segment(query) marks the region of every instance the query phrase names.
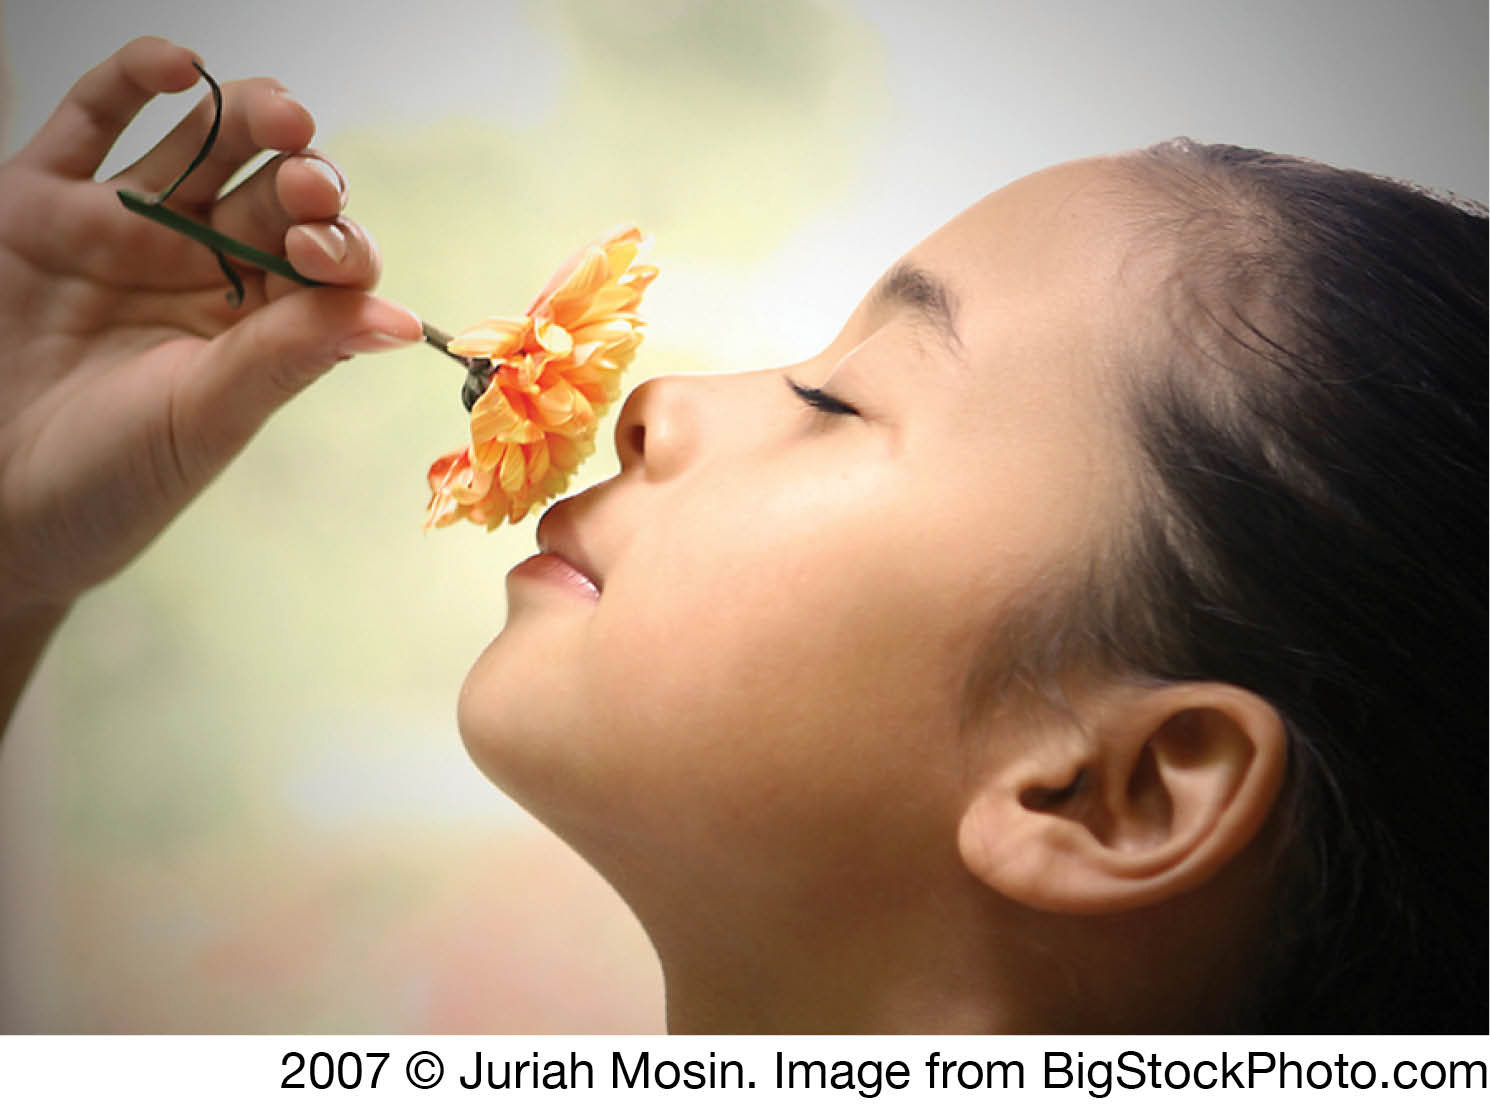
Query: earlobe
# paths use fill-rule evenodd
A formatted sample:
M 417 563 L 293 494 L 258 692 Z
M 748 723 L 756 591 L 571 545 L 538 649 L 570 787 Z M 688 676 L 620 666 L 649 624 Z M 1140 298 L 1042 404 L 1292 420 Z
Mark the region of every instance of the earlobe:
M 1191 890 L 1212 878 L 1255 839 L 1270 814 L 1284 779 L 1287 759 L 1286 729 L 1275 709 L 1253 693 L 1224 683 L 1187 683 L 1153 687 L 1122 686 L 1086 700 L 1072 717 L 1022 740 L 974 787 L 959 826 L 959 850 L 970 872 L 1005 897 L 1037 909 L 1074 913 L 1105 913 L 1151 905 Z

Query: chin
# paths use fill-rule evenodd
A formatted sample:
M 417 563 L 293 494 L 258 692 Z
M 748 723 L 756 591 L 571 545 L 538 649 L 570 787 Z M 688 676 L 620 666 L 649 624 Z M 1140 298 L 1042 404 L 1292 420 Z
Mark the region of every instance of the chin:
M 604 769 L 585 742 L 604 730 L 604 725 L 588 716 L 581 681 L 572 679 L 572 665 L 560 664 L 548 634 L 523 632 L 534 627 L 510 625 L 484 649 L 466 676 L 459 695 L 456 714 L 461 741 L 473 762 L 493 784 L 560 835 L 568 836 L 563 827 L 574 820 L 574 811 L 596 808 L 604 798 L 587 775 Z
M 532 788 L 531 778 L 552 772 L 550 761 L 555 750 L 553 725 L 545 725 L 543 705 L 552 693 L 540 685 L 545 681 L 540 665 L 520 662 L 534 650 L 523 648 L 510 626 L 488 644 L 466 675 L 458 697 L 456 716 L 459 733 L 470 758 L 489 780 L 527 807 L 524 794 Z

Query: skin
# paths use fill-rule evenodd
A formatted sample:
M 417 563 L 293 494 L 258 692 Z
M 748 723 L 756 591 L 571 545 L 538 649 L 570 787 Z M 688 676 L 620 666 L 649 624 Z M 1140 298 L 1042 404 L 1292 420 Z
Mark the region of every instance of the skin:
M 157 93 L 182 91 L 200 82 L 189 50 L 155 37 L 133 41 L 80 79 L 41 130 L 0 169 L 0 429 L 0 681 L 0 710 L 6 717 L 53 630 L 80 594 L 126 565 L 237 453 L 272 412 L 342 358 L 419 340 L 419 321 L 402 307 L 367 294 L 379 275 L 378 251 L 363 229 L 341 215 L 347 188 L 337 168 L 311 148 L 315 120 L 272 79 L 225 83 L 222 129 L 213 154 L 174 195 L 170 205 L 245 242 L 287 257 L 304 275 L 335 286 L 311 289 L 245 269 L 246 300 L 236 311 L 225 302 L 226 281 L 208 250 L 124 210 L 113 193 L 121 185 L 151 194 L 170 184 L 200 146 L 212 118 L 208 97 L 147 155 L 107 183 L 92 179 L 100 163 L 138 109 Z M 231 175 L 263 149 L 279 153 L 229 193 L 217 195 Z
M 990 731 L 964 731 L 962 683 L 985 636 L 1009 601 L 1075 564 L 1113 534 L 1132 505 L 1133 452 L 1119 408 L 1121 355 L 1142 336 L 1135 323 L 1155 284 L 1113 202 L 1133 185 L 1109 158 L 1062 165 L 1017 182 L 976 204 L 905 256 L 948 290 L 955 339 L 910 306 L 868 296 L 830 347 L 801 364 L 742 375 L 654 380 L 631 395 L 616 430 L 623 471 L 614 479 L 551 509 L 538 540 L 598 582 L 599 593 L 528 565 L 508 577 L 509 621 L 471 670 L 459 704 L 462 735 L 481 769 L 581 851 L 625 897 L 654 940 L 667 978 L 670 1028 L 683 1031 L 989 1030 L 1084 1023 L 1032 996 L 1063 980 L 1029 972 L 1030 945 L 1078 938 L 1086 950 L 1142 947 L 1134 933 L 1171 931 L 1153 912 L 1076 925 L 1023 908 L 990 889 L 1023 861 L 958 833 L 1012 837 L 1018 823 L 968 814 L 981 795 L 1028 762 L 1032 781 L 1055 793 L 1078 768 L 1026 754 L 1071 743 L 1011 720 Z M 1150 811 L 1121 809 L 1090 836 L 1145 841 Z M 824 413 L 804 406 L 787 382 L 821 387 L 859 413 Z M 1211 731 L 1241 753 L 1217 760 L 1224 775 L 1253 756 L 1221 722 Z M 1147 803 L 1173 824 L 1191 807 L 1178 789 L 1179 804 Z M 1174 707 L 1204 720 L 1222 717 L 1197 700 Z M 1083 867 L 1077 880 L 1093 913 L 1092 874 Z M 1058 886 L 1041 907 L 1063 908 Z

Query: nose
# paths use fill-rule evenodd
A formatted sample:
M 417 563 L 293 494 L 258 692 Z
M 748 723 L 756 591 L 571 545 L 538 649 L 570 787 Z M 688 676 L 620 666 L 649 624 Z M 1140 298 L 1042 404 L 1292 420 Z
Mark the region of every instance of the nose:
M 696 394 L 702 381 L 671 375 L 649 380 L 634 389 L 622 407 L 615 432 L 615 442 L 623 472 L 639 469 L 648 480 L 666 479 L 688 465 L 698 446 L 700 415 Z

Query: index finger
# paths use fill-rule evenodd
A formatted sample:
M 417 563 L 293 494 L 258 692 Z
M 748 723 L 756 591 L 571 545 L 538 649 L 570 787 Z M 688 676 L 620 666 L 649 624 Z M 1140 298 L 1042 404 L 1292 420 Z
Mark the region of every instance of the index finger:
M 79 79 L 33 138 L 17 154 L 15 159 L 77 179 L 91 178 L 129 122 L 149 100 L 159 93 L 182 91 L 198 81 L 194 52 L 159 37 L 147 36 L 134 39 Z

